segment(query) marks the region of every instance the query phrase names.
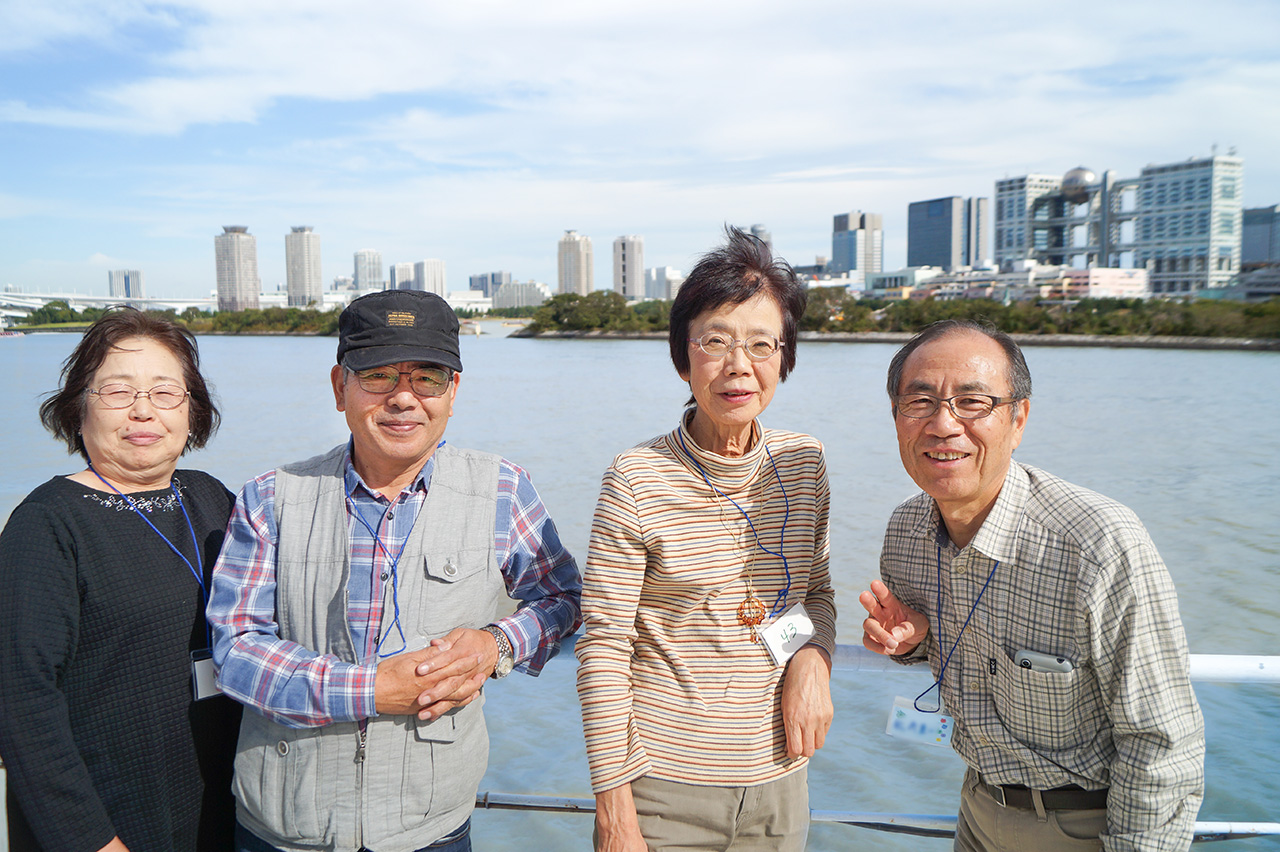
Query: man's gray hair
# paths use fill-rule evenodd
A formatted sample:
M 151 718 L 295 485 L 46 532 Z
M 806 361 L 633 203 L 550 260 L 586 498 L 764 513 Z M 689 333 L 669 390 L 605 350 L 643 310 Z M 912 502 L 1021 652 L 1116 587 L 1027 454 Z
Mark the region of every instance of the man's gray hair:
M 951 334 L 968 331 L 984 335 L 999 344 L 1006 354 L 1008 364 L 1007 377 L 1013 399 L 1030 399 L 1032 392 L 1032 380 L 1020 347 L 1010 336 L 990 323 L 967 320 L 948 319 L 936 322 L 926 327 L 900 348 L 891 361 L 888 372 L 887 391 L 891 399 L 899 393 L 905 362 L 913 352 L 925 344 Z

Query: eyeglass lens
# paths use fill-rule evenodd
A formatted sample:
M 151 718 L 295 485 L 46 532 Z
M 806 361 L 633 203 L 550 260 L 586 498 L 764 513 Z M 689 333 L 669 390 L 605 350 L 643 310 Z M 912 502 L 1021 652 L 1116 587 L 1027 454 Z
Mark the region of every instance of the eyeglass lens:
M 741 345 L 749 357 L 755 360 L 764 360 L 776 352 L 780 345 L 776 338 L 766 335 L 756 335 L 740 341 L 734 339 L 726 334 L 715 332 L 708 332 L 695 340 L 703 352 L 714 357 L 722 357 Z
M 918 419 L 932 417 L 938 410 L 942 403 L 947 403 L 952 413 L 959 419 L 980 419 L 990 415 L 999 398 L 986 395 L 961 395 L 945 399 L 923 394 L 917 394 L 901 397 L 897 401 L 897 410 L 906 417 Z
M 140 390 L 124 384 L 110 384 L 97 390 L 96 394 L 107 408 L 120 409 L 132 406 L 139 397 L 146 396 L 154 407 L 162 409 L 173 409 L 181 405 L 187 395 L 187 391 L 176 385 L 159 385 L 146 390 Z
M 411 371 L 399 371 L 381 368 L 377 368 L 356 373 L 361 388 L 370 393 L 389 393 L 397 387 L 401 375 L 409 376 L 410 388 L 415 395 L 422 397 L 433 397 L 443 395 L 451 382 L 452 374 L 446 370 L 434 368 L 422 368 Z

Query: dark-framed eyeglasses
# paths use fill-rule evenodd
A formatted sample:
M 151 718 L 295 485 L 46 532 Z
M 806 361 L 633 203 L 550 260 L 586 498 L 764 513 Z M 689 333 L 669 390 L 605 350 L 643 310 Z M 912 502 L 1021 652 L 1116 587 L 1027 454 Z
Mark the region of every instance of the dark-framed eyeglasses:
M 947 398 L 940 398 L 929 394 L 919 393 L 897 395 L 893 400 L 895 411 L 908 419 L 926 419 L 934 416 L 942 404 L 946 403 L 951 412 L 958 420 L 977 420 L 989 416 L 996 407 L 1017 402 L 1021 398 L 1005 398 L 984 394 L 962 394 Z
M 364 391 L 374 394 L 383 394 L 390 393 L 398 387 L 401 376 L 408 376 L 411 393 L 419 397 L 439 397 L 446 393 L 453 379 L 453 372 L 449 369 L 437 367 L 422 367 L 409 371 L 397 370 L 389 366 L 372 368 L 367 370 L 353 371 L 359 385 Z
M 762 361 L 772 357 L 785 343 L 770 335 L 754 335 L 742 340 L 738 340 L 725 333 L 719 332 L 707 332 L 697 338 L 689 338 L 689 342 L 697 345 L 703 353 L 714 358 L 723 358 L 740 346 L 751 360 Z
M 98 397 L 104 407 L 111 409 L 122 409 L 131 407 L 139 397 L 145 396 L 156 409 L 170 410 L 179 407 L 189 395 L 188 391 L 180 386 L 169 384 L 161 384 L 146 390 L 140 390 L 124 383 L 110 383 L 95 389 L 86 389 L 89 395 Z

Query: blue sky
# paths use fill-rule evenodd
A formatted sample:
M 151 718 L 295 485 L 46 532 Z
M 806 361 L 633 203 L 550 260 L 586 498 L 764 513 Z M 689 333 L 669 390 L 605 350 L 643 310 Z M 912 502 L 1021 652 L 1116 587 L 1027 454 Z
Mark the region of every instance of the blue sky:
M 886 269 L 904 264 L 907 204 L 944 195 L 992 195 L 995 179 L 1032 172 L 1060 174 L 1077 165 L 1133 177 L 1144 166 L 1235 149 L 1245 159 L 1245 206 L 1280 204 L 1280 5 L 1271 0 L 1080 2 L 869 2 L 846 0 L 629 3 L 383 0 L 361 4 L 323 0 L 190 0 L 165 4 L 137 0 L 5 1 L 0 12 L 0 287 L 106 294 L 109 268 L 142 268 L 150 295 L 201 296 L 214 288 L 213 238 L 227 224 L 245 224 L 256 237 L 264 289 L 284 281 L 284 236 L 292 225 L 312 225 L 321 238 L 325 282 L 350 273 L 355 249 L 379 248 L 385 263 L 445 259 L 450 289 L 464 289 L 469 275 L 499 269 L 554 285 L 556 241 L 570 227 L 594 238 L 597 287 L 611 286 L 611 241 L 624 233 L 645 237 L 645 265 L 689 268 L 694 257 L 717 243 L 724 222 L 769 227 L 777 252 L 798 265 L 830 253 L 831 215 L 857 209 L 884 215 Z

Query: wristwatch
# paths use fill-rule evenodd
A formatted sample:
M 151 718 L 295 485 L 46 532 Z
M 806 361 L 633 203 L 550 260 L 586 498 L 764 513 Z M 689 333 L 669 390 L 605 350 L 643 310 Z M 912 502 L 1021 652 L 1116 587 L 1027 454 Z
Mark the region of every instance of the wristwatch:
M 492 635 L 497 643 L 498 651 L 498 659 L 491 677 L 495 679 L 503 678 L 511 672 L 515 664 L 512 644 L 503 630 L 494 624 L 481 628 Z

